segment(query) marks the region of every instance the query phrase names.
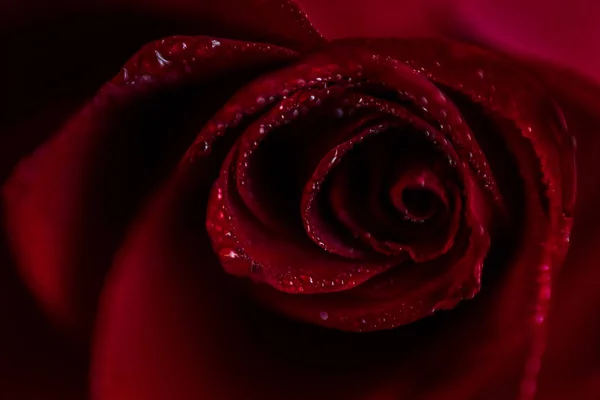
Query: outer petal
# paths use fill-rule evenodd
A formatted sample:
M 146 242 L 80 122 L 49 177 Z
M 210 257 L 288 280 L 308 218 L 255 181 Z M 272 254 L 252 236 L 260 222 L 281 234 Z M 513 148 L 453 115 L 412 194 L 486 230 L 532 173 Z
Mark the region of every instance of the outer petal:
M 57 334 L 42 313 L 26 287 L 20 280 L 16 270 L 12 269 L 12 260 L 9 255 L 5 234 L 0 231 L 0 385 L 0 398 L 10 400 L 38 400 L 42 398 L 50 400 L 80 400 L 85 398 L 87 391 L 87 367 L 89 360 L 86 356 L 77 352 L 69 341 Z
M 460 7 L 449 7 L 446 15 L 445 32 L 469 40 L 496 47 L 505 51 L 546 58 L 571 69 L 526 60 L 554 93 L 555 98 L 563 108 L 568 126 L 578 140 L 578 199 L 574 217 L 575 223 L 571 238 L 571 248 L 554 287 L 553 304 L 549 320 L 549 335 L 538 384 L 538 399 L 561 399 L 565 398 L 596 399 L 600 394 L 600 347 L 597 339 L 600 335 L 600 324 L 597 311 L 600 306 L 597 262 L 599 255 L 596 249 L 600 236 L 598 229 L 599 205 L 597 156 L 600 146 L 599 138 L 600 128 L 600 96 L 598 66 L 598 20 L 600 16 L 600 7 L 594 1 L 580 0 L 552 5 L 539 1 L 516 2 L 512 1 L 500 3 L 487 1 L 459 1 Z M 584 78 L 581 74 L 586 74 L 593 79 Z
M 120 68 L 123 63 L 145 43 L 173 34 L 204 35 L 210 34 L 241 40 L 260 40 L 299 49 L 309 49 L 320 46 L 324 40 L 312 26 L 300 9 L 291 0 L 243 0 L 213 1 L 177 0 L 173 1 L 103 0 L 61 0 L 50 2 L 43 0 L 10 0 L 0 3 L 0 45 L 4 57 L 12 62 L 3 62 L 0 66 L 0 75 L 5 77 L 0 109 L 0 183 L 6 179 L 12 166 L 24 155 L 50 136 L 63 124 L 67 116 L 74 111 Z
M 554 302 L 549 321 L 549 334 L 546 354 L 543 360 L 539 384 L 539 399 L 557 400 L 567 398 L 590 400 L 600 397 L 600 320 L 598 312 L 600 305 L 600 276 L 598 243 L 600 239 L 600 175 L 598 171 L 598 153 L 600 149 L 600 89 L 595 83 L 581 77 L 574 72 L 554 67 L 534 66 L 556 94 L 564 109 L 567 122 L 578 138 L 578 200 L 574 218 L 575 222 L 571 238 L 571 247 L 554 290 Z
M 19 268 L 26 281 L 52 317 L 71 328 L 90 329 L 96 297 L 103 283 L 103 278 L 124 230 L 145 196 L 165 177 L 206 121 L 240 85 L 258 74 L 286 63 L 295 58 L 295 53 L 279 47 L 203 37 L 177 37 L 148 45 L 128 63 L 122 73 L 109 84 L 50 141 L 21 163 L 4 188 L 6 224 Z M 196 61 L 185 65 L 178 60 L 182 52 Z

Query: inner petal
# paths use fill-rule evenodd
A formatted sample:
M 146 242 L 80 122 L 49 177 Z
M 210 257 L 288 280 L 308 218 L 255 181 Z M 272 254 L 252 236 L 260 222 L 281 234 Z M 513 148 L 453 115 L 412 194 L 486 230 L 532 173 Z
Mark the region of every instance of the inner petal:
M 436 150 L 422 133 L 409 126 L 393 126 L 383 123 L 365 130 L 350 140 L 332 149 L 319 165 L 306 185 L 302 204 L 306 231 L 321 247 L 328 248 L 328 240 L 347 232 L 375 251 L 385 255 L 409 254 L 414 260 L 423 260 L 434 257 L 446 251 L 451 245 L 457 228 L 460 209 L 460 191 L 456 184 L 458 178 L 448 161 L 448 155 Z M 410 212 L 422 206 L 409 199 L 410 209 L 402 200 L 404 189 L 415 187 L 426 192 L 430 197 L 432 213 L 427 220 L 417 218 Z M 399 195 L 401 199 L 391 199 Z
M 235 178 L 238 192 L 245 204 L 266 227 L 283 234 L 303 232 L 302 224 L 298 210 L 303 187 L 318 163 L 329 150 L 353 135 L 355 127 L 362 125 L 367 118 L 365 110 L 350 117 L 341 118 L 344 112 L 339 106 L 339 97 L 327 90 L 299 92 L 286 99 L 249 127 L 242 137 L 241 149 L 238 155 Z
M 212 191 L 209 202 L 207 220 L 207 228 L 214 249 L 224 269 L 231 274 L 241 276 L 248 276 L 255 281 L 266 283 L 283 292 L 299 294 L 325 293 L 348 290 L 397 264 L 397 260 L 390 258 L 386 260 L 360 261 L 345 258 L 323 251 L 302 233 L 297 235 L 283 235 L 267 228 L 245 205 L 237 192 L 234 178 L 236 173 L 234 160 L 238 157 L 239 148 L 235 146 L 228 156 L 222 167 L 220 175 Z
M 398 211 L 404 215 L 411 221 L 416 222 L 425 222 L 436 216 L 437 213 L 447 211 L 448 203 L 446 192 L 441 181 L 434 173 L 427 169 L 423 168 L 414 168 L 406 172 L 397 179 L 389 193 L 391 202 Z
M 407 187 L 402 189 L 400 196 L 401 200 L 401 203 L 396 205 L 402 210 L 403 208 L 407 214 L 412 217 L 413 220 L 419 220 L 423 221 L 433 215 L 437 208 L 437 199 L 434 193 L 426 189 L 415 187 Z M 397 201 L 398 197 L 392 194 L 392 199 Z

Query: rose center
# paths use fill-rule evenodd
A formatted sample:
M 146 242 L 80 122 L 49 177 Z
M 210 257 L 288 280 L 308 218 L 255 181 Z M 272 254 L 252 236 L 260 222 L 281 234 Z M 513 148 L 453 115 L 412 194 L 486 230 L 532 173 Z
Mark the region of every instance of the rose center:
M 392 201 L 396 208 L 405 213 L 412 219 L 422 221 L 429 219 L 434 215 L 437 209 L 437 199 L 434 193 L 424 188 L 418 187 L 407 187 L 402 189 L 400 194 L 396 193 L 396 188 L 392 189 L 391 195 L 392 197 Z

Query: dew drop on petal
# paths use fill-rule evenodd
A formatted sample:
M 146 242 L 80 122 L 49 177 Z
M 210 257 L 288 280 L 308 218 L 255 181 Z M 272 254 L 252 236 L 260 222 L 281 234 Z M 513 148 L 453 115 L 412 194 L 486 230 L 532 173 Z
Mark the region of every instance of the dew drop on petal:
M 220 255 L 223 257 L 234 259 L 239 257 L 239 254 L 236 252 L 234 250 L 225 248 L 220 251 Z

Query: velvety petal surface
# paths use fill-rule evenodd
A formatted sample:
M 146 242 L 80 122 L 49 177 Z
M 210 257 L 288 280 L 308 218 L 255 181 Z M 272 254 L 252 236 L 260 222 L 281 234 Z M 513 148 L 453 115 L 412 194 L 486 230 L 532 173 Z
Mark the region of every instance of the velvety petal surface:
M 248 79 L 271 68 L 276 68 L 294 59 L 296 55 L 293 51 L 274 46 L 206 37 L 188 37 L 178 36 L 147 46 L 125 66 L 121 73 L 61 129 L 60 133 L 19 164 L 14 174 L 4 187 L 6 225 L 19 267 L 26 281 L 51 315 L 63 324 L 76 328 L 90 329 L 95 301 L 124 229 L 135 214 L 143 199 L 169 172 L 206 121 L 233 92 Z
M 94 389 L 100 398 L 141 397 L 153 399 L 175 389 L 181 398 L 199 394 L 235 399 L 241 389 L 247 398 L 302 398 L 314 392 L 323 397 L 347 393 L 352 398 L 395 398 L 400 395 L 412 398 L 532 398 L 545 344 L 546 323 L 552 280 L 562 258 L 572 205 L 573 182 L 556 167 L 569 165 L 571 154 L 544 153 L 540 148 L 564 139 L 560 120 L 539 119 L 540 112 L 555 115 L 554 103 L 536 102 L 537 86 L 514 97 L 503 96 L 520 76 L 486 64 L 482 78 L 479 70 L 482 65 L 478 51 L 463 53 L 460 74 L 431 73 L 430 79 L 450 87 L 459 87 L 453 79 L 460 79 L 460 91 L 493 108 L 495 117 L 514 121 L 499 123 L 499 129 L 518 164 L 523 187 L 525 218 L 516 222 L 524 228 L 516 243 L 508 236 L 492 244 L 482 273 L 482 290 L 474 299 L 448 312 L 391 331 L 358 335 L 308 326 L 277 317 L 261 308 L 222 273 L 215 255 L 206 245 L 204 213 L 208 188 L 206 169 L 211 163 L 206 149 L 217 149 L 217 144 L 202 134 L 176 173 L 134 227 L 119 256 L 103 296 L 95 347 Z M 309 309 L 306 319 L 324 326 L 336 320 L 331 299 L 278 292 L 263 291 L 261 301 L 297 316 Z M 345 298 L 340 302 L 354 311 L 369 302 Z M 419 61 L 416 45 L 413 67 L 427 66 L 427 58 Z M 237 259 L 237 252 L 217 252 L 217 256 Z M 385 281 L 371 290 L 385 296 Z M 244 119 L 235 117 L 236 112 L 224 111 L 231 114 L 234 128 Z M 491 75 L 499 93 L 490 97 Z M 478 99 L 471 91 L 481 90 L 483 84 L 485 95 Z M 511 213 L 513 205 L 509 192 L 505 203 Z M 451 54 L 443 62 L 452 71 Z M 242 259 L 230 268 L 245 268 Z M 210 302 L 207 297 L 220 296 L 221 302 Z M 408 44 L 402 53 L 405 57 L 413 48 Z M 477 108 L 461 113 L 467 119 Z M 498 173 L 498 188 L 506 177 Z M 237 385 L 227 385 L 235 374 Z M 218 185 L 212 198 L 219 199 Z M 464 68 L 473 60 L 473 69 Z M 543 157 L 556 157 L 553 163 Z

